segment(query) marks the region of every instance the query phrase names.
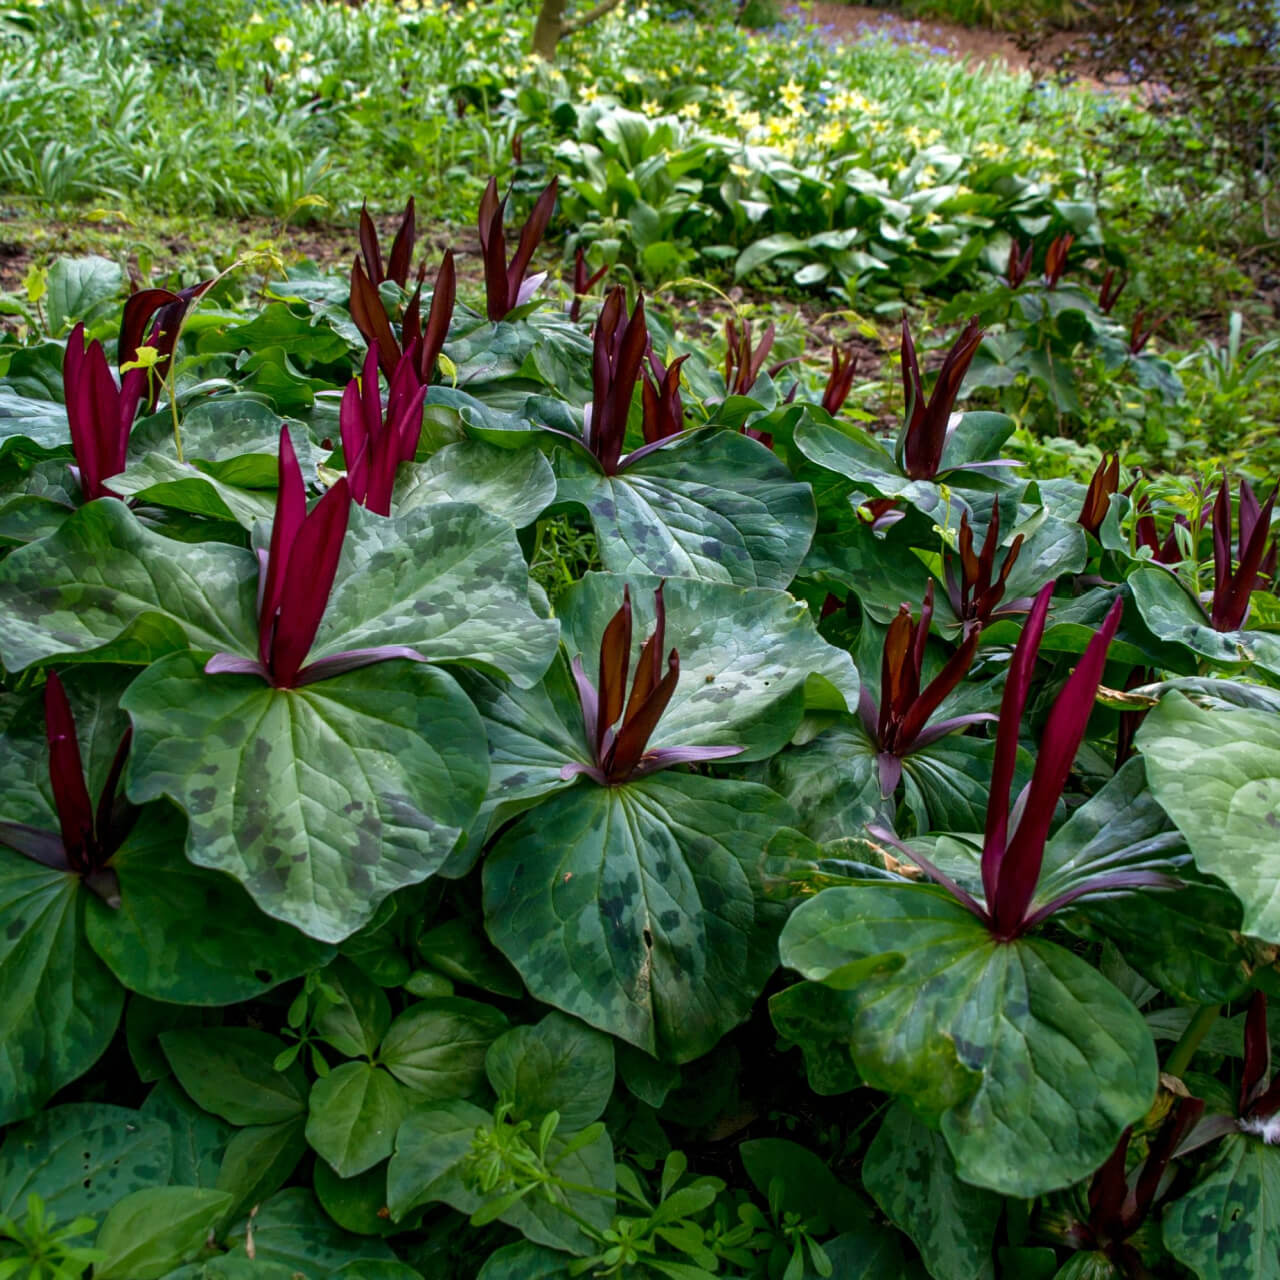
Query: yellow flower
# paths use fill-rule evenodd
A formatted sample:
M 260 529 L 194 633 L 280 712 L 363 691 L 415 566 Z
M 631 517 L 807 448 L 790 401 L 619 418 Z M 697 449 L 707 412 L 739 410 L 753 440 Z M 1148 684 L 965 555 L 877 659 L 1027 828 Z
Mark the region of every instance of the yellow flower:
M 678 115 L 682 118 L 694 121 L 701 119 L 701 106 L 697 101 L 692 101 L 687 103 L 679 109 Z
M 277 35 L 272 42 L 273 46 L 280 55 L 286 56 L 292 52 L 294 47 L 293 41 L 288 37 L 284 35 Z
M 583 87 L 580 95 L 583 101 L 588 104 L 593 103 L 598 100 L 601 96 L 599 89 L 593 84 L 589 84 Z
M 249 17 L 247 20 L 247 25 L 251 26 L 262 25 L 265 20 L 260 13 L 254 12 Z
M 792 78 L 780 89 L 780 94 L 783 104 L 793 115 L 806 115 L 804 103 L 804 89 Z
M 646 99 L 642 104 L 642 110 L 644 114 L 650 117 L 655 117 L 661 114 L 662 108 L 659 103 L 650 99 Z
M 821 145 L 828 148 L 836 146 L 844 139 L 845 127 L 837 122 L 830 122 L 822 128 L 816 136 L 816 141 Z

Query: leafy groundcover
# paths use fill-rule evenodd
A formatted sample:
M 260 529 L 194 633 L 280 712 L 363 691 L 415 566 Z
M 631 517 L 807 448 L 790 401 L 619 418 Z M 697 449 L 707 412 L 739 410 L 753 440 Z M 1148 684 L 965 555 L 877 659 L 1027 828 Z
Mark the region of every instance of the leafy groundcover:
M 884 436 L 846 409 L 842 360 L 766 369 L 767 344 L 736 328 L 726 367 L 685 349 L 621 287 L 563 304 L 529 265 L 557 198 L 549 187 L 517 238 L 494 185 L 480 208 L 485 297 L 459 292 L 452 260 L 420 257 L 410 216 L 390 246 L 364 217 L 351 273 L 279 272 L 244 300 L 233 277 L 123 295 L 121 274 L 88 261 L 53 268 L 79 286 L 49 332 L 23 331 L 0 348 L 0 1275 L 105 1280 L 561 1280 L 581 1276 L 870 1280 L 1280 1276 L 1280 1086 L 1271 1077 L 1267 1000 L 1280 989 L 1280 657 L 1271 499 L 1224 479 L 1189 516 L 1105 459 L 1090 485 L 1034 477 L 1002 455 L 1014 423 L 955 403 L 982 332 L 971 323 L 938 361 L 925 361 L 903 325 L 904 423 Z

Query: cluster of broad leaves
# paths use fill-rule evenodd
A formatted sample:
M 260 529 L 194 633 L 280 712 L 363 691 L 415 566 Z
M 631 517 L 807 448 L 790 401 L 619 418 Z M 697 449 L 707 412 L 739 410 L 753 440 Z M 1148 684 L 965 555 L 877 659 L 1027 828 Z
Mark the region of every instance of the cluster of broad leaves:
M 50 268 L 46 328 L 0 347 L 0 1163 L 0 1273 L 156 1280 L 652 1277 L 936 1277 L 1280 1276 L 1280 1090 L 1270 1090 L 1265 998 L 1280 988 L 1280 613 L 1268 502 L 1226 484 L 1178 512 L 1105 459 L 1091 485 L 1029 476 L 1001 456 L 1013 421 L 953 404 L 982 334 L 965 330 L 930 387 L 903 332 L 907 419 L 897 437 L 873 434 L 845 407 L 840 360 L 824 392 L 735 329 L 726 366 L 682 350 L 635 299 L 541 301 L 527 269 L 539 210 L 509 263 L 496 189 L 480 210 L 487 297 L 455 299 L 452 260 L 410 296 L 411 215 L 386 260 L 367 221 L 351 276 L 298 268 L 237 302 L 234 283 L 133 294 L 106 260 L 63 260 Z

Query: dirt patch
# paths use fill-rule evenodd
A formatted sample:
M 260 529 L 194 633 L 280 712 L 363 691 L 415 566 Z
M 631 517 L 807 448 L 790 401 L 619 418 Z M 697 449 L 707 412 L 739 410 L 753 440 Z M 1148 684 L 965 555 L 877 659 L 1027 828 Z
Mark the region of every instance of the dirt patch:
M 1031 71 L 1031 57 L 1011 35 L 938 21 L 911 19 L 891 10 L 863 5 L 850 5 L 814 0 L 810 3 L 787 10 L 788 15 L 807 19 L 819 25 L 833 43 L 842 42 L 850 43 L 872 38 L 884 38 L 937 55 L 944 55 L 977 62 L 1003 62 L 1010 71 Z M 1065 32 L 1051 38 L 1043 47 L 1039 57 L 1051 57 L 1079 37 Z

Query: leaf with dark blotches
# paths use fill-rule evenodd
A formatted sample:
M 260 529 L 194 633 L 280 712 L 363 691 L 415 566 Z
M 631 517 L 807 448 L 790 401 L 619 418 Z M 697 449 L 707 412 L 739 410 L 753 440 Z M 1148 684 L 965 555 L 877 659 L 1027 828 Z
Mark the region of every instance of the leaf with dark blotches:
M 1280 790 L 1280 728 L 1273 713 L 1249 709 L 1202 710 L 1179 693 L 1168 693 L 1148 715 L 1136 736 L 1154 797 L 1179 827 L 1201 872 L 1220 878 L 1239 898 L 1244 908 L 1242 931 L 1269 942 L 1280 942 Z
M 963 1182 L 1025 1198 L 1065 1186 L 1091 1173 L 1110 1153 L 1124 1128 L 1144 1115 L 1155 1094 L 1157 1067 L 1154 1045 L 1140 1013 L 1086 962 L 1057 945 L 1032 936 L 1001 943 L 953 897 L 931 885 L 870 884 L 826 889 L 794 911 L 779 940 L 782 962 L 811 980 L 840 986 L 840 972 L 852 962 L 882 956 L 886 972 L 860 982 L 847 993 L 857 1006 L 847 1032 L 855 1063 L 869 1085 L 907 1098 L 918 1114 L 938 1121 Z
M 121 1107 L 87 1103 L 73 1103 L 51 1108 L 25 1123 L 8 1128 L 0 1154 L 0 1216 L 23 1220 L 29 1194 L 39 1194 L 46 1210 L 64 1224 L 80 1214 L 100 1216 L 123 1197 L 145 1187 L 166 1185 L 170 1178 L 173 1154 L 172 1137 L 167 1125 L 140 1112 Z
M 677 1062 L 697 1058 L 747 1015 L 776 964 L 776 938 L 786 906 L 767 900 L 759 870 L 765 847 L 779 826 L 794 825 L 789 807 L 776 794 L 753 784 L 664 772 L 611 788 L 582 782 L 540 804 L 509 827 L 485 858 L 485 914 L 490 937 L 517 967 L 532 995 L 651 1053 Z
M 1280 1275 L 1280 1147 L 1264 1143 L 1259 1137 L 1238 1133 L 1228 1135 L 1213 1153 L 1193 1188 L 1167 1207 L 1163 1215 L 1163 1240 L 1170 1253 L 1203 1280 L 1276 1280 Z
M 402 660 L 376 664 L 295 689 L 276 690 L 254 675 L 205 675 L 200 656 L 178 653 L 150 667 L 131 687 L 123 703 L 133 720 L 135 733 L 129 779 L 130 796 L 139 802 L 168 796 L 188 815 L 187 857 L 195 864 L 236 877 L 263 911 L 322 941 L 340 941 L 365 923 L 388 893 L 433 875 L 475 816 L 485 793 L 489 768 L 483 728 L 475 709 L 450 676 L 435 668 Z
M 960 1181 L 954 1160 L 941 1133 L 925 1125 L 901 1100 L 890 1106 L 861 1164 L 863 1183 L 887 1217 L 911 1237 L 928 1264 L 930 1274 L 938 1280 L 990 1280 L 995 1275 L 992 1254 L 996 1226 L 1002 1210 L 1002 1199 L 991 1192 Z
M 553 459 L 558 479 L 557 500 L 585 507 L 596 531 L 601 559 L 608 570 L 619 573 L 698 578 L 741 585 L 786 588 L 809 548 L 817 517 L 810 487 L 795 481 L 788 469 L 761 444 L 735 432 L 707 430 L 674 439 L 608 477 L 582 448 L 558 449 Z
M 402 466 L 398 474 L 391 509 L 401 515 L 419 506 L 442 502 L 470 502 L 520 528 L 532 523 L 555 498 L 556 480 L 546 457 L 538 449 L 503 449 L 476 439 L 450 443 L 432 455 L 425 463 Z

